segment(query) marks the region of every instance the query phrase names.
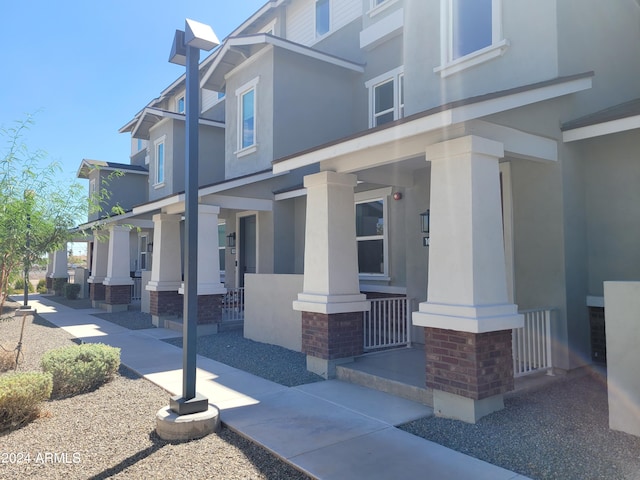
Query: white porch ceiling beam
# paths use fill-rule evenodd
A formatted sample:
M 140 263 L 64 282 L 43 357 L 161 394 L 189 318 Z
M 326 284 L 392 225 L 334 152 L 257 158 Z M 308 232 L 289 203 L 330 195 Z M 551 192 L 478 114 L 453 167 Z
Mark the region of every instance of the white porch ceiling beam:
M 625 118 L 610 121 L 573 129 L 569 130 L 563 132 L 563 140 L 565 143 L 575 141 L 596 137 L 640 128 L 640 116 L 633 116 Z

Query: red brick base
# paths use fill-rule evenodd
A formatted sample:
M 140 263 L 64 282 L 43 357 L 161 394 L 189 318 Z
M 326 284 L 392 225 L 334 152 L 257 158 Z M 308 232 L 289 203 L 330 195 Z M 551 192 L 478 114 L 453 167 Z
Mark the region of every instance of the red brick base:
M 322 314 L 302 311 L 302 353 L 325 360 L 331 360 L 356 356 L 363 354 L 363 312 L 357 312 L 330 314 Z
M 508 392 L 513 389 L 512 331 L 508 330 L 478 334 L 433 328 L 425 328 L 426 374 L 426 383 L 427 387 L 472 399 L 479 400 Z
M 221 306 L 223 295 L 198 295 L 198 324 L 216 324 L 221 322 L 222 313 Z
M 104 283 L 90 283 L 90 299 L 93 301 L 101 301 L 105 300 L 106 289 Z
M 48 290 L 52 290 L 53 288 L 53 278 L 49 277 L 46 277 L 46 287 Z
M 109 305 L 127 305 L 131 303 L 131 285 L 107 285 L 105 289 L 105 303 Z
M 179 294 L 178 291 L 150 291 L 150 312 L 152 316 L 162 317 L 163 316 L 177 316 L 182 315 L 183 309 L 183 295 Z

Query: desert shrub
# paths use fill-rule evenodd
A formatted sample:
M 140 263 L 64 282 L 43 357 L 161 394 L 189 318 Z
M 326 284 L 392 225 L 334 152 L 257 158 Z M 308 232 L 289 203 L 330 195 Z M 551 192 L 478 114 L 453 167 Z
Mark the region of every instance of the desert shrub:
M 44 279 L 40 279 L 37 285 L 36 290 L 38 293 L 42 294 L 47 293 L 48 289 L 47 290 L 46 280 Z
M 24 280 L 23 278 L 19 278 L 14 281 L 13 286 L 13 290 L 14 294 L 24 293 Z M 30 281 L 28 284 L 28 292 L 33 293 L 35 292 L 34 286 Z
M 83 344 L 64 347 L 52 350 L 44 354 L 41 360 L 42 370 L 51 374 L 53 379 L 53 386 L 52 397 L 57 398 L 70 396 L 89 391 L 112 379 L 120 366 L 120 349 L 102 344 Z
M 64 295 L 67 299 L 74 300 L 78 298 L 78 295 L 81 289 L 81 285 L 80 284 L 70 283 L 65 283 L 64 286 Z
M 15 369 L 15 365 L 16 353 L 13 351 L 6 351 L 0 348 L 0 372 L 4 372 Z
M 41 403 L 49 399 L 52 389 L 52 374 L 35 372 L 22 372 L 20 373 L 11 373 L 0 376 L 0 431 L 11 430 L 18 428 L 39 416 Z
M 66 283 L 66 278 L 53 278 L 53 289 L 55 293 L 56 296 L 62 296 L 63 294 L 63 290 L 64 286 Z

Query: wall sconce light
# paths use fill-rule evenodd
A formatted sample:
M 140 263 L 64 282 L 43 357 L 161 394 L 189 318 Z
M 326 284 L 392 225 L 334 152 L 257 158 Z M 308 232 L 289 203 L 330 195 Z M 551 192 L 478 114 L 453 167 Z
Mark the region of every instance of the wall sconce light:
M 426 234 L 423 238 L 423 246 L 429 246 L 430 221 L 430 211 L 428 208 L 426 211 L 420 214 L 421 226 L 421 233 Z
M 236 245 L 236 234 L 237 233 L 233 232 L 228 235 L 227 236 L 227 247 L 235 247 Z
M 147 244 L 147 251 L 148 253 L 152 253 L 153 251 L 153 244 L 152 242 Z
M 402 199 L 403 197 L 402 193 L 400 192 L 394 192 L 393 195 L 393 199 L 397 201 Z

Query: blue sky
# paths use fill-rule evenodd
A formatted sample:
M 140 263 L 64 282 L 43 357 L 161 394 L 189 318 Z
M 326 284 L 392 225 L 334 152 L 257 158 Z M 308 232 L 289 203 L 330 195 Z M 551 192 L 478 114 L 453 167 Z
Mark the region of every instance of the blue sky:
M 2 63 L 0 69 L 0 126 L 6 128 L 32 114 L 35 122 L 24 139 L 31 150 L 44 150 L 49 160 L 61 162 L 64 179 L 73 179 L 83 158 L 129 163 L 130 136 L 118 132 L 134 115 L 184 72 L 184 68 L 167 62 L 175 29 L 184 29 L 184 18 L 190 18 L 211 25 L 221 40 L 264 4 L 265 0 L 3 0 L 0 4 L 0 35 L 3 45 Z M 0 145 L 0 153 L 4 152 L 4 145 Z

